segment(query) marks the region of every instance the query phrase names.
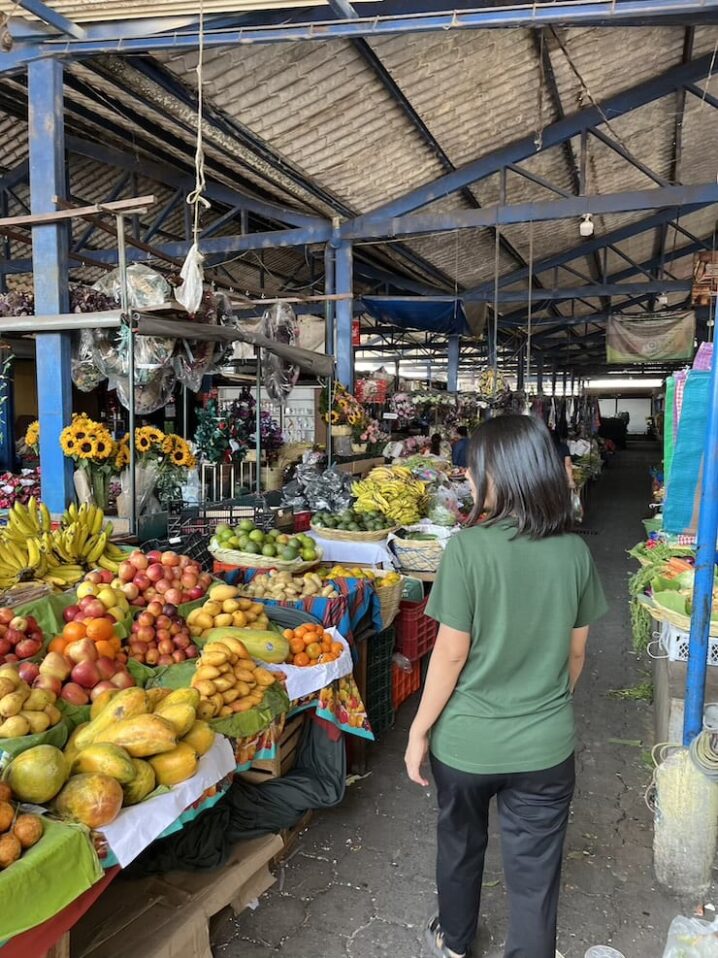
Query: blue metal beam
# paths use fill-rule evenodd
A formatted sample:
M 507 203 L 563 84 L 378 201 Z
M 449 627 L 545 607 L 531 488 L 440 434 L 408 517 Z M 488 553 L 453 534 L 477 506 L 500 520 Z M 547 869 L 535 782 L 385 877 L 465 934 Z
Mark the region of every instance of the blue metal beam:
M 0 191 L 11 189 L 23 182 L 27 182 L 29 174 L 29 160 L 25 159 L 18 164 L 13 168 L 0 175 Z
M 349 390 L 353 392 L 354 374 L 354 348 L 352 344 L 352 334 L 353 304 L 352 299 L 341 299 L 336 301 L 336 342 L 337 380 Z M 353 289 L 352 256 L 352 243 L 342 242 L 337 247 L 335 253 L 335 286 L 337 295 L 352 295 Z
M 63 512 L 72 494 L 72 462 L 63 455 L 59 434 L 70 421 L 72 411 L 70 338 L 69 333 L 38 333 L 36 340 L 36 365 L 40 435 L 41 487 L 42 499 L 53 513 Z M 55 212 L 54 196 L 62 197 L 66 192 L 63 95 L 63 67 L 59 61 L 47 60 L 30 65 L 28 80 L 29 95 L 28 128 L 30 167 L 30 193 L 33 213 Z M 68 312 L 67 256 L 68 252 L 68 223 L 63 223 L 33 227 L 33 264 L 36 313 L 41 316 Z
M 599 129 L 595 128 L 589 131 L 593 136 L 603 143 L 637 169 L 647 177 L 661 186 L 669 186 L 670 180 L 658 174 L 641 161 L 632 153 L 622 145 Z
M 18 0 L 19 5 L 46 23 L 54 27 L 62 33 L 80 40 L 86 39 L 87 35 L 86 30 L 48 6 L 40 0 Z
M 421 213 L 403 216 L 379 217 L 360 217 L 341 226 L 338 232 L 343 239 L 360 240 L 413 235 L 466 228 L 488 227 L 499 224 L 525 223 L 576 217 L 589 213 L 596 215 L 663 208 L 668 206 L 677 207 L 718 202 L 718 182 L 616 193 L 564 197 L 551 201 L 488 207 L 478 210 L 451 210 L 444 213 Z
M 718 98 L 708 92 L 693 84 L 687 84 L 685 88 L 687 92 L 689 92 L 702 101 L 714 108 L 718 109 Z
M 180 202 L 183 202 L 183 197 L 186 195 L 184 189 L 176 189 L 164 206 L 158 213 L 146 230 L 143 239 L 147 244 L 162 228 L 167 219 L 177 207 Z
M 531 134 L 490 152 L 458 169 L 379 207 L 359 218 L 358 223 L 400 216 L 427 205 L 477 181 L 496 173 L 508 165 L 517 163 L 542 151 L 564 143 L 582 132 L 601 125 L 608 118 L 612 120 L 669 94 L 691 82 L 707 75 L 711 65 L 711 55 L 706 55 L 688 63 L 674 67 L 648 81 L 643 82 L 596 105 L 591 105 L 544 128 L 541 134 L 540 150 L 537 146 L 535 134 Z
M 553 3 L 495 7 L 464 11 L 453 10 L 393 16 L 380 6 L 378 15 L 346 20 L 309 22 L 293 24 L 279 23 L 209 31 L 203 39 L 206 47 L 316 40 L 347 39 L 365 36 L 382 36 L 455 30 L 522 27 L 534 29 L 553 24 L 586 26 L 590 25 L 631 23 L 650 24 L 694 16 L 702 22 L 713 22 L 718 12 L 718 0 L 594 0 L 590 3 L 571 0 L 557 0 Z M 168 49 L 176 52 L 197 47 L 199 40 L 196 28 L 189 28 L 186 33 L 175 32 L 165 36 L 109 38 L 88 32 L 88 40 L 49 41 L 39 44 L 17 44 L 15 49 L 2 57 L 0 67 L 3 71 L 16 70 L 39 58 L 49 55 L 77 58 L 119 52 L 130 55 Z
M 458 393 L 458 377 L 460 353 L 460 335 L 450 335 L 448 338 L 448 344 L 447 355 L 448 359 L 447 382 L 447 391 L 450 393 Z
M 105 202 L 112 202 L 118 198 L 131 178 L 131 175 L 122 173 L 119 177 L 110 193 L 106 198 Z M 97 224 L 90 224 L 72 248 L 75 252 L 80 250 L 85 247 L 91 237 L 97 229 Z

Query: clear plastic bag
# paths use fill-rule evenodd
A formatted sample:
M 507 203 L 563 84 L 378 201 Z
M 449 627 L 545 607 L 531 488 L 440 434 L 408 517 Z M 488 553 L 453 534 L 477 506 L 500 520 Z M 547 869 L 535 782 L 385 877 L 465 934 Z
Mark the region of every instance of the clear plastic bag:
M 695 918 L 680 916 L 675 918 L 671 924 L 665 949 L 662 958 L 716 958 L 718 954 L 718 918 L 711 923 Z
M 151 514 L 160 511 L 159 503 L 154 495 L 159 469 L 159 463 L 155 460 L 146 460 L 136 464 L 135 471 L 135 497 L 137 505 L 136 515 Z M 127 517 L 130 513 L 130 469 L 126 468 L 120 475 L 121 492 L 117 499 L 118 516 Z
M 177 381 L 186 386 L 191 392 L 199 392 L 204 376 L 214 367 L 214 343 L 182 340 L 178 342 L 176 355 L 173 360 L 173 366 Z
M 90 392 L 96 388 L 105 377 L 96 364 L 94 357 L 94 347 L 93 332 L 90 328 L 72 331 L 71 344 L 71 377 L 74 384 L 80 391 Z
M 449 487 L 440 487 L 433 494 L 430 501 L 430 505 L 428 515 L 429 520 L 437 525 L 445 527 L 451 528 L 457 524 L 457 517 L 459 509 L 459 501 L 457 496 L 453 489 Z
M 270 398 L 276 402 L 284 402 L 296 384 L 300 371 L 298 366 L 287 363 L 280 357 L 266 350 L 261 350 L 262 362 L 263 384 Z M 286 303 L 277 303 L 264 313 L 259 328 L 259 333 L 267 338 L 277 342 L 292 345 L 298 345 L 299 329 L 294 310 Z
M 167 405 L 173 393 L 176 382 L 176 376 L 173 368 L 170 366 L 156 372 L 151 381 L 143 384 L 135 384 L 135 413 L 139 415 L 147 415 Z M 123 407 L 129 410 L 129 382 L 127 376 L 110 377 L 109 388 L 116 389 L 118 398 Z
M 204 276 L 203 267 L 204 257 L 201 253 L 196 243 L 192 244 L 181 269 L 180 276 L 184 282 L 175 289 L 175 299 L 191 314 L 195 314 L 198 310 L 202 301 Z
M 171 299 L 171 287 L 162 275 L 142 264 L 131 264 L 127 269 L 128 301 L 130 307 L 137 309 L 161 305 Z M 111 297 L 117 303 L 121 302 L 120 289 L 120 273 L 119 268 L 106 274 L 94 284 L 93 288 Z
M 571 495 L 571 499 L 572 515 L 574 523 L 579 524 L 583 523 L 584 513 L 583 507 L 580 496 L 576 490 L 572 490 Z

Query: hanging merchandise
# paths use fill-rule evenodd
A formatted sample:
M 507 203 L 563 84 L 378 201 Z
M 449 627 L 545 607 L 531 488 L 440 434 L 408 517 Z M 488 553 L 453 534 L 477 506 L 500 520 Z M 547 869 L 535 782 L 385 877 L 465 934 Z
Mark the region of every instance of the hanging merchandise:
M 71 337 L 71 376 L 73 384 L 82 392 L 91 392 L 102 382 L 105 377 L 95 363 L 94 356 L 94 348 L 93 331 L 89 329 L 73 330 Z
M 695 333 L 695 315 L 692 311 L 665 318 L 661 314 L 632 319 L 616 316 L 609 317 L 606 338 L 607 360 L 608 364 L 645 363 L 660 361 L 688 360 L 693 356 Z
M 274 353 L 262 349 L 261 356 L 263 384 L 267 391 L 269 398 L 276 402 L 283 403 L 291 392 L 299 377 L 300 367 L 288 363 Z M 298 344 L 299 329 L 294 310 L 287 303 L 276 303 L 264 313 L 258 331 L 268 339 L 291 346 Z
M 198 340 L 183 340 L 177 340 L 174 361 L 174 368 L 178 381 L 193 392 L 198 392 L 203 378 L 215 370 L 224 360 L 226 354 L 232 345 Z M 195 323 L 206 325 L 233 325 L 235 320 L 229 301 L 225 295 L 206 289 L 202 294 L 199 306 L 192 318 Z
M 203 267 L 204 257 L 199 250 L 197 244 L 193 243 L 181 269 L 180 276 L 183 282 L 175 289 L 175 299 L 191 314 L 196 313 L 201 304 L 203 292 Z
M 148 415 L 166 406 L 172 397 L 176 382 L 174 370 L 170 367 L 158 370 L 149 382 L 135 386 L 135 413 L 139 415 Z M 116 389 L 118 398 L 124 408 L 129 409 L 129 384 L 126 376 L 110 379 L 109 386 Z
M 486 368 L 479 375 L 477 385 L 477 392 L 481 400 L 485 402 L 498 402 L 510 392 L 509 385 L 505 377 L 501 371 L 490 368 Z
M 128 304 L 132 309 L 141 309 L 161 305 L 171 299 L 171 287 L 164 277 L 156 271 L 142 264 L 132 264 L 127 267 Z M 93 285 L 93 289 L 105 294 L 116 303 L 120 303 L 120 269 L 115 269 L 105 275 Z

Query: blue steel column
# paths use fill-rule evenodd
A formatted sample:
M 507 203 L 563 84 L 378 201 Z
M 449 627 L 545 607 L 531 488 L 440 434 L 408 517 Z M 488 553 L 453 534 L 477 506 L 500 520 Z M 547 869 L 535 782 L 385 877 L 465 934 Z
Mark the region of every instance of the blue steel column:
M 71 388 L 70 333 L 41 333 L 36 338 L 36 368 L 40 433 L 41 496 L 52 513 L 62 512 L 72 496 L 72 463 L 63 455 L 59 440 L 62 429 L 71 421 Z M 55 212 L 54 196 L 66 196 L 63 90 L 63 66 L 53 58 L 31 63 L 28 68 L 28 102 L 31 210 L 33 214 Z M 68 312 L 67 243 L 67 223 L 38 226 L 33 229 L 33 267 L 36 314 L 50 315 Z
M 458 379 L 460 348 L 460 335 L 450 335 L 448 338 L 448 360 L 447 391 L 450 393 L 458 393 Z
M 337 375 L 338 381 L 350 391 L 353 391 L 354 371 L 354 353 L 352 341 L 353 298 L 336 300 L 336 341 Z M 351 295 L 353 291 L 353 259 L 351 242 L 340 242 L 336 248 L 335 273 L 336 295 Z
M 709 405 L 704 447 L 699 516 L 697 534 L 696 565 L 687 672 L 683 738 L 687 747 L 702 729 L 707 667 L 707 656 L 711 615 L 718 530 L 718 354 L 714 351 L 710 376 Z M 714 318 L 718 318 L 718 300 L 716 300 Z

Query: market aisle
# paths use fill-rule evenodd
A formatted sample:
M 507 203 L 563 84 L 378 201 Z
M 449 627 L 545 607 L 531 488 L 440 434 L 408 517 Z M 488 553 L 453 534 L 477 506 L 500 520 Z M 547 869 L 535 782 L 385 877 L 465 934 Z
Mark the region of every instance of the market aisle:
M 651 743 L 652 710 L 647 703 L 610 698 L 607 691 L 647 681 L 646 669 L 631 653 L 625 579 L 631 566 L 624 552 L 642 536 L 641 520 L 649 497 L 648 467 L 658 454 L 648 445 L 624 451 L 597 484 L 587 517 L 587 540 L 597 561 L 612 610 L 592 635 L 588 665 L 577 699 L 581 746 L 578 758 L 578 788 L 569 835 L 560 924 L 560 947 L 566 958 L 582 958 L 589 944 L 610 943 L 630 958 L 657 958 L 662 952 L 667 929 L 679 906 L 655 887 L 651 862 L 652 824 L 642 796 L 650 775 L 644 752 Z M 434 810 L 432 793 L 411 786 L 403 776 L 402 753 L 412 712 L 411 703 L 402 709 L 396 729 L 375 747 L 370 776 L 351 787 L 342 807 L 317 817 L 275 885 L 255 912 L 221 919 L 214 932 L 215 955 L 230 958 L 265 958 L 276 953 L 291 958 L 424 958 L 419 941 L 423 922 L 433 909 Z M 489 847 L 478 955 L 500 955 L 505 924 L 506 902 L 496 836 Z

